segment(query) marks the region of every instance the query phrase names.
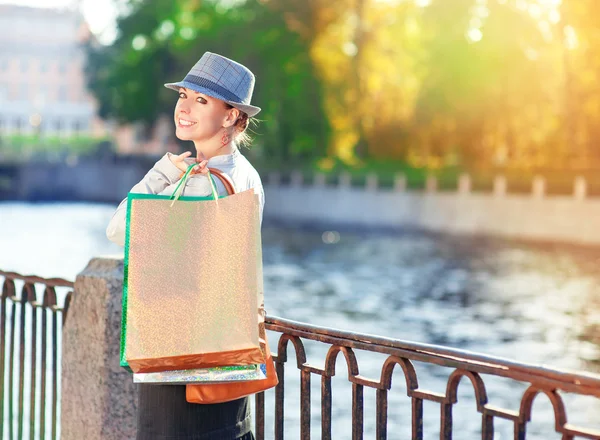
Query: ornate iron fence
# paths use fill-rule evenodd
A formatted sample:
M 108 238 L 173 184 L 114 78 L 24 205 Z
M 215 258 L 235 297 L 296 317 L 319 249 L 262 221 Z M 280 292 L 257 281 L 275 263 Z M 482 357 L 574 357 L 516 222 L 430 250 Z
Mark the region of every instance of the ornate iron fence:
M 376 390 L 376 439 L 386 439 L 388 426 L 388 393 L 392 385 L 392 375 L 397 366 L 402 371 L 411 405 L 412 439 L 423 439 L 423 402 L 430 401 L 440 405 L 440 439 L 452 439 L 453 408 L 457 401 L 457 389 L 462 378 L 466 377 L 474 387 L 477 409 L 481 418 L 481 439 L 494 440 L 494 420 L 503 419 L 513 423 L 515 440 L 525 439 L 534 399 L 539 394 L 545 394 L 551 402 L 554 412 L 556 432 L 561 434 L 563 440 L 583 438 L 600 440 L 600 432 L 568 424 L 562 392 L 572 393 L 600 398 L 600 376 L 582 373 L 576 374 L 453 349 L 319 327 L 274 317 L 267 317 L 266 329 L 280 334 L 274 358 L 280 382 L 275 391 L 274 435 L 277 440 L 284 439 L 285 370 L 289 342 L 293 345 L 300 377 L 300 436 L 302 440 L 310 439 L 311 431 L 311 377 L 319 377 L 321 382 L 321 439 L 332 439 L 332 381 L 338 356 L 342 353 L 347 365 L 347 376 L 352 388 L 352 440 L 362 439 L 364 430 L 363 396 L 365 387 Z M 3 278 L 0 314 L 0 435 L 21 439 L 26 432 L 31 439 L 57 438 L 58 406 L 60 369 L 58 365 L 60 332 L 66 319 L 74 285 L 70 281 L 55 278 L 49 279 L 0 271 Z M 518 412 L 489 405 L 482 374 L 506 378 L 529 385 L 521 398 Z M 421 362 L 451 369 L 444 394 L 421 388 L 413 362 Z M 360 374 L 355 350 L 386 355 L 378 378 L 372 379 Z M 304 341 L 315 341 L 329 346 L 322 368 L 307 363 Z M 265 439 L 265 395 L 261 393 L 256 395 L 256 436 L 258 440 Z M 57 287 L 66 290 L 62 308 L 57 302 Z M 41 295 L 36 295 L 36 286 L 44 289 Z
M 462 378 L 467 377 L 474 388 L 477 408 L 481 418 L 481 439 L 494 440 L 494 420 L 504 419 L 514 424 L 514 440 L 525 440 L 535 397 L 542 393 L 548 397 L 554 410 L 554 427 L 564 440 L 569 440 L 577 437 L 600 440 L 600 431 L 574 426 L 568 423 L 561 391 L 600 398 L 600 376 L 582 373 L 578 374 L 514 362 L 505 359 L 437 346 L 409 342 L 324 328 L 274 317 L 267 317 L 266 328 L 280 334 L 274 359 L 280 382 L 275 391 L 275 439 L 284 439 L 284 400 L 285 381 L 284 371 L 287 361 L 287 351 L 290 341 L 294 349 L 297 369 L 300 373 L 300 439 L 310 439 L 311 415 L 311 377 L 316 376 L 321 382 L 321 439 L 332 440 L 332 377 L 336 374 L 335 367 L 337 357 L 342 353 L 347 365 L 347 375 L 352 387 L 352 440 L 362 439 L 364 422 L 363 395 L 365 387 L 376 390 L 376 439 L 387 439 L 388 415 L 388 392 L 391 388 L 393 370 L 399 367 L 404 375 L 408 397 L 411 401 L 412 439 L 423 439 L 423 402 L 430 401 L 440 405 L 440 439 L 448 440 L 452 439 L 453 407 L 457 402 L 457 389 Z M 529 385 L 521 398 L 519 411 L 496 407 L 489 404 L 485 385 L 482 374 L 506 378 Z M 427 391 L 420 386 L 413 361 L 451 368 L 444 393 Z M 361 376 L 355 350 L 386 354 L 378 379 Z M 303 340 L 317 341 L 330 346 L 321 368 L 308 364 Z M 258 440 L 264 440 L 264 395 L 256 395 L 256 432 Z
M 59 322 L 64 323 L 72 295 L 73 283 L 63 279 L 46 279 L 35 276 L 24 276 L 16 273 L 0 271 L 3 278 L 0 311 L 0 438 L 24 438 L 37 439 L 57 439 L 59 382 L 60 370 L 58 363 L 60 328 Z M 67 288 L 62 308 L 57 304 L 57 288 Z M 36 295 L 36 287 L 44 292 L 40 295 Z

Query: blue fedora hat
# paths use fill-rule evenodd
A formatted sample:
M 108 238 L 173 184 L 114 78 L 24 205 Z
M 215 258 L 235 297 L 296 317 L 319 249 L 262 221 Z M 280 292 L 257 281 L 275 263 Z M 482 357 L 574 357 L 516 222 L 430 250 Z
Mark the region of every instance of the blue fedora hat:
M 258 114 L 261 109 L 250 104 L 255 82 L 255 78 L 252 72 L 244 66 L 232 60 L 217 54 L 206 52 L 185 77 L 182 81 L 174 83 L 166 83 L 165 87 L 178 91 L 181 86 L 226 102 L 251 116 Z

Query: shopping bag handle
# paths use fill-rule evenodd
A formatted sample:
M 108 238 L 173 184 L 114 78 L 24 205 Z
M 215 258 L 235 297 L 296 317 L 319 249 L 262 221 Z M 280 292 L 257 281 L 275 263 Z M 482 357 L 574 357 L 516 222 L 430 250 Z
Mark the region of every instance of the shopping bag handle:
M 223 184 L 229 196 L 236 193 L 235 188 L 231 180 L 221 170 L 214 168 L 208 168 L 207 179 L 208 177 L 211 187 L 211 192 L 214 200 L 218 200 L 218 194 L 213 176 L 216 176 Z M 182 193 L 186 182 L 196 164 L 191 164 L 181 178 L 175 190 L 170 198 L 172 200 L 171 207 L 175 201 L 178 200 Z
M 212 176 L 217 177 L 223 184 L 229 196 L 230 195 L 237 194 L 233 183 L 229 176 L 228 176 L 223 172 L 216 168 L 211 168 L 213 167 L 207 169 L 212 173 Z

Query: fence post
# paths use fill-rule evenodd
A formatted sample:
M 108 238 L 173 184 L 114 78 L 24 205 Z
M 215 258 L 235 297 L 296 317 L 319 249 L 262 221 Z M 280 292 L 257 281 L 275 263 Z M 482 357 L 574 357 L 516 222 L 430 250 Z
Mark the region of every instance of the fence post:
M 471 179 L 469 175 L 465 173 L 465 174 L 460 175 L 458 183 L 458 192 L 463 195 L 468 194 L 471 192 Z
M 435 176 L 429 175 L 426 180 L 426 192 L 430 194 L 437 192 L 438 184 L 437 179 Z
M 324 187 L 326 184 L 326 176 L 322 173 L 319 172 L 314 174 L 313 182 L 313 186 L 318 187 Z
M 273 171 L 268 174 L 268 185 L 272 187 L 278 187 L 280 184 L 280 173 L 276 171 Z
M 376 174 L 374 173 L 369 173 L 366 177 L 366 182 L 365 186 L 367 191 L 373 192 L 377 190 L 378 186 L 378 178 Z
M 301 187 L 303 184 L 303 175 L 301 172 L 297 171 L 293 171 L 291 174 L 290 182 L 292 187 Z
M 62 355 L 61 436 L 61 440 L 113 440 L 132 439 L 136 437 L 136 419 L 137 401 L 131 374 L 119 366 L 122 285 L 123 281 L 123 260 L 119 258 L 94 258 L 76 278 L 74 292 L 65 324 L 63 328 Z
M 536 176 L 533 180 L 532 187 L 532 196 L 535 198 L 542 198 L 545 196 L 546 188 L 546 183 L 544 177 L 540 176 Z
M 582 176 L 579 176 L 575 178 L 574 187 L 574 198 L 577 200 L 583 200 L 586 198 L 587 194 L 587 183 L 586 179 Z
M 406 191 L 407 186 L 407 182 L 406 175 L 403 173 L 398 173 L 395 175 L 394 182 L 394 191 L 398 192 L 402 192 Z
M 506 195 L 507 191 L 507 182 L 505 176 L 499 175 L 494 178 L 493 187 L 493 195 L 497 197 L 502 197 Z
M 349 189 L 351 186 L 351 174 L 346 171 L 342 171 L 338 177 L 338 187 L 341 189 Z

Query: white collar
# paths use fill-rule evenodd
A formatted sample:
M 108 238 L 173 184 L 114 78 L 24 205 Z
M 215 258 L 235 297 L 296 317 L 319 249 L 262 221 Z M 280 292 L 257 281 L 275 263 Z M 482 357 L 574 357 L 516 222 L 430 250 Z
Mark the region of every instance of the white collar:
M 207 165 L 211 167 L 216 166 L 229 165 L 233 165 L 240 155 L 241 154 L 237 146 L 234 143 L 233 147 L 233 151 L 229 154 L 221 155 L 214 156 L 208 160 L 208 164 Z

